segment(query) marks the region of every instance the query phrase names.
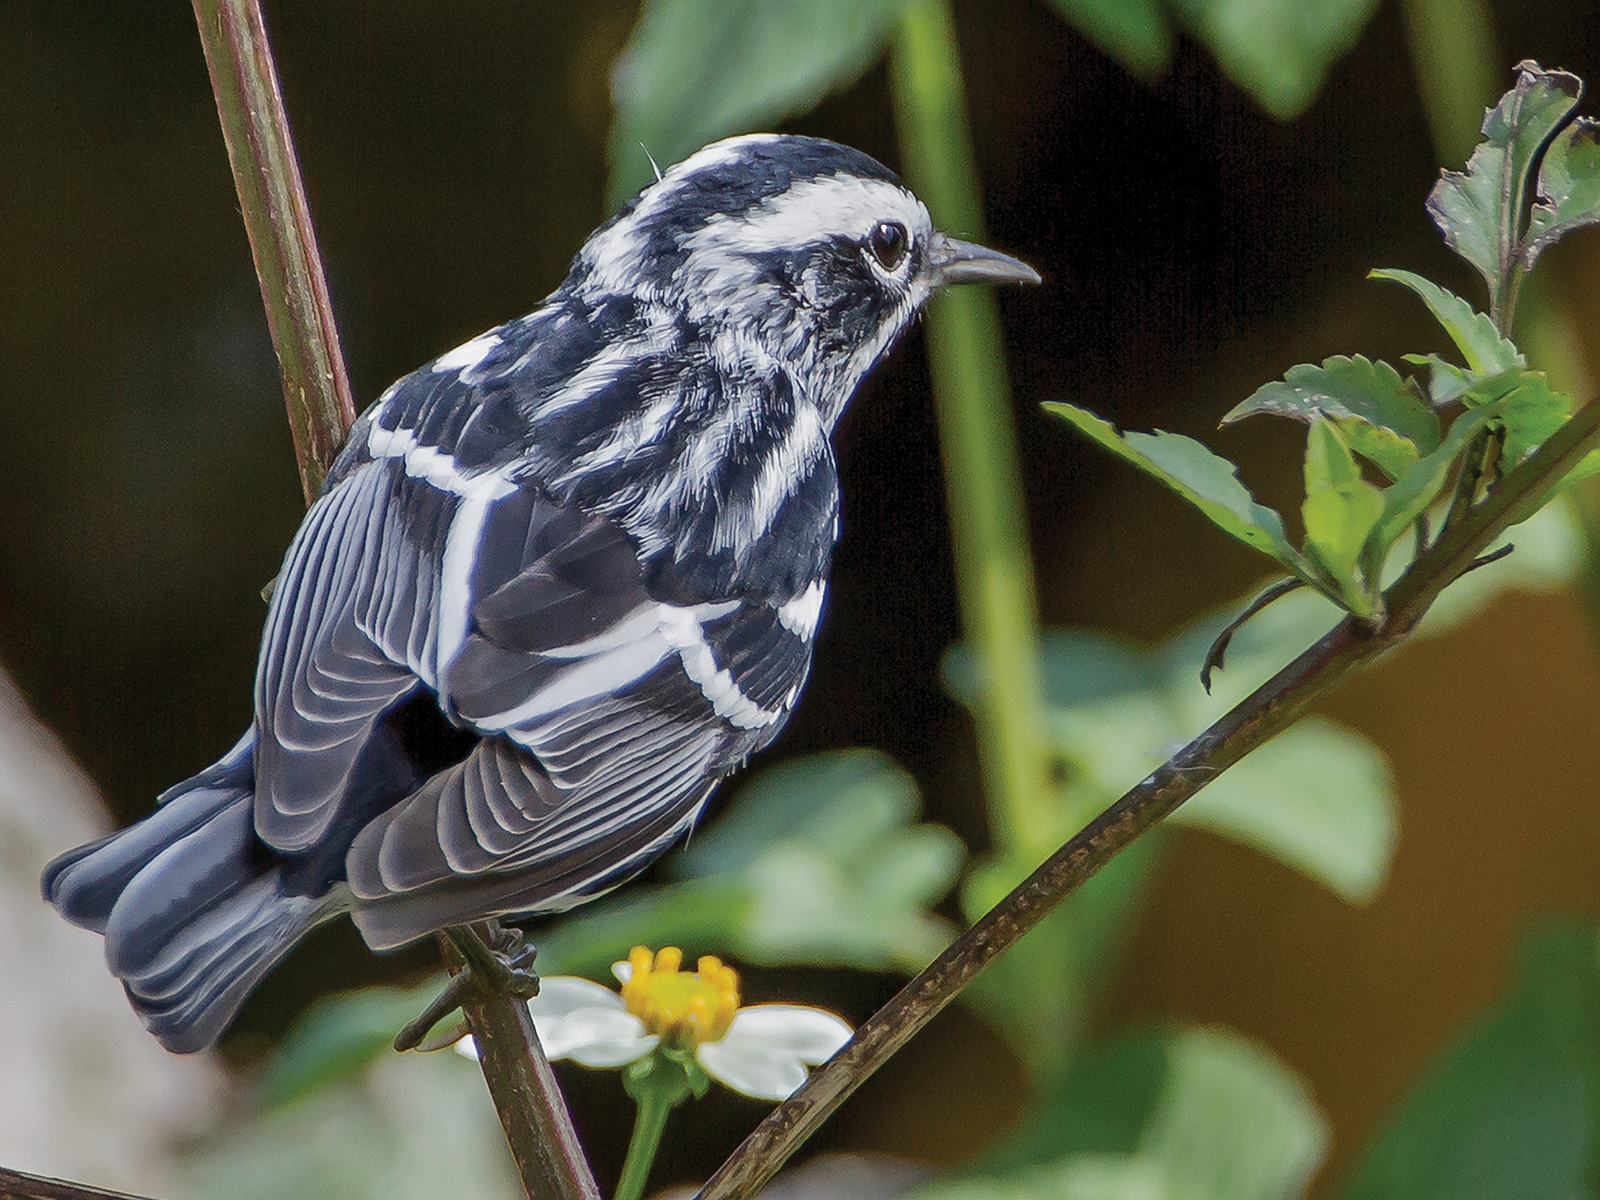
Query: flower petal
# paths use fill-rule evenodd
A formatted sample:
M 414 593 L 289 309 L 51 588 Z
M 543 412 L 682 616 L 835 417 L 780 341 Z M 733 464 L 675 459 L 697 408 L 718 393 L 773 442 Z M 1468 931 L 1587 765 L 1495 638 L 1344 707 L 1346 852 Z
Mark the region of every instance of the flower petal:
M 697 1050 L 697 1059 L 710 1076 L 732 1089 L 761 1099 L 782 1100 L 794 1092 L 806 1078 L 806 1066 L 823 1062 L 851 1037 L 851 1027 L 839 1017 L 816 1008 L 788 1005 L 759 1005 L 739 1009 L 727 1034 L 720 1042 L 703 1044 Z
M 619 995 L 607 987 L 583 978 L 568 976 L 552 976 L 540 979 L 540 992 L 528 1002 L 530 1012 L 538 1019 L 559 1018 L 583 1007 L 625 1011 L 624 1003 Z
M 659 1037 L 640 1033 L 631 1038 L 598 1039 L 576 1046 L 562 1056 L 589 1068 L 615 1068 L 631 1063 L 651 1053 L 659 1043 Z
M 756 1098 L 776 1101 L 786 1099 L 805 1081 L 807 1070 L 797 1057 L 780 1051 L 775 1052 L 758 1043 L 753 1045 L 733 1039 L 731 1035 L 719 1042 L 702 1044 L 696 1052 L 697 1060 L 710 1076 L 731 1089 Z
M 548 1057 L 552 1059 L 570 1058 L 590 1066 L 613 1065 L 640 1057 L 654 1046 L 640 1046 L 648 1038 L 640 1021 L 630 1014 L 610 1009 L 584 1008 L 555 1019 L 534 1018 L 536 1030 Z
M 625 960 L 612 963 L 611 969 L 614 976 L 620 982 L 625 984 L 631 979 L 633 968 L 631 962 Z
M 735 1039 L 761 1044 L 771 1052 L 786 1052 L 805 1064 L 816 1065 L 828 1060 L 853 1034 L 853 1028 L 840 1017 L 821 1009 L 798 1005 L 764 1004 L 740 1008 L 723 1042 Z

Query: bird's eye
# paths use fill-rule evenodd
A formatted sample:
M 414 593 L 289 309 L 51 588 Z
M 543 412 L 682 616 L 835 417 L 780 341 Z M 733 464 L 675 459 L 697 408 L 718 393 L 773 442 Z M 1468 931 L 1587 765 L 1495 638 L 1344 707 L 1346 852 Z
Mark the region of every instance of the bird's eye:
M 870 235 L 868 243 L 872 255 L 884 270 L 894 272 L 901 264 L 907 255 L 909 239 L 905 227 L 897 222 L 885 221 L 877 224 Z

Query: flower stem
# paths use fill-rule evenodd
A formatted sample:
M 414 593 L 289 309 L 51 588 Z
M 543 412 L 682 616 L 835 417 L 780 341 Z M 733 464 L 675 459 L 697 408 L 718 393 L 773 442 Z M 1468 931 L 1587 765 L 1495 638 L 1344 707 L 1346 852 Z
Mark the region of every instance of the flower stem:
M 614 1200 L 641 1200 L 670 1112 L 690 1092 L 680 1073 L 673 1071 L 667 1063 L 657 1060 L 651 1064 L 657 1068 L 647 1074 L 630 1079 L 628 1089 L 635 1099 L 637 1107 L 635 1124 Z

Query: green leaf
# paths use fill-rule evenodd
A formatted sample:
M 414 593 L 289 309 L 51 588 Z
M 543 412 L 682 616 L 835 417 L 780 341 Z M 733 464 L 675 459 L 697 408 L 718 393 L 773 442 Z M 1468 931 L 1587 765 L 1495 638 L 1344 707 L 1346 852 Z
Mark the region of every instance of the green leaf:
M 442 975 L 415 989 L 370 988 L 319 999 L 289 1028 L 263 1072 L 257 1088 L 262 1104 L 269 1107 L 291 1103 L 363 1069 L 372 1061 L 390 1052 L 396 1034 L 409 1022 L 419 1016 L 445 983 Z
M 905 0 L 649 0 L 612 72 L 612 96 L 616 114 L 609 149 L 612 176 L 608 193 L 616 204 L 650 179 L 649 153 L 665 167 L 716 138 L 774 124 L 786 116 L 810 110 L 825 94 L 851 84 L 877 59 Z
M 1169 1066 L 1161 1099 L 1141 1138 L 1140 1155 L 1159 1164 L 1174 1200 L 1288 1200 L 1301 1195 L 1324 1158 L 1330 1138 L 1328 1125 L 1301 1079 L 1266 1050 L 1227 1030 L 1191 1029 L 1178 1034 L 1169 1045 Z
M 1062 402 L 1046 402 L 1045 409 L 1069 421 L 1083 433 L 1162 482 L 1199 508 L 1219 528 L 1281 563 L 1294 574 L 1310 582 L 1316 580 L 1316 573 L 1286 538 L 1281 516 L 1274 510 L 1257 503 L 1238 478 L 1236 466 L 1191 438 L 1165 432 L 1119 434 L 1114 426 L 1086 410 Z
M 953 885 L 965 855 L 959 839 L 941 826 L 917 822 L 922 802 L 912 777 L 883 755 L 868 751 L 844 751 L 791 761 L 761 773 L 743 788 L 734 805 L 669 863 L 674 878 L 738 878 L 747 890 L 750 905 L 730 948 L 746 961 L 763 964 L 796 963 L 855 966 L 864 969 L 919 969 L 949 942 L 951 928 L 928 911 Z
M 1171 61 L 1176 39 L 1169 17 L 1159 0 L 1050 0 L 1051 4 L 1072 25 L 1105 53 L 1135 75 L 1148 79 L 1161 73 Z
M 1420 459 L 1394 484 L 1383 491 L 1384 507 L 1382 516 L 1372 535 L 1374 546 L 1385 550 L 1404 534 L 1438 497 L 1449 479 L 1453 466 L 1475 437 L 1484 429 L 1495 414 L 1493 407 L 1479 406 L 1458 416 L 1438 449 Z
M 1352 450 L 1375 464 L 1392 479 L 1399 477 L 1419 455 L 1435 449 L 1440 438 L 1439 419 L 1390 365 L 1359 356 L 1327 358 L 1321 365 L 1302 364 L 1289 368 L 1283 380 L 1266 384 L 1223 417 L 1224 426 L 1257 413 L 1269 413 L 1309 422 L 1318 415 L 1332 419 Z
M 1376 0 L 1225 0 L 1171 0 L 1181 20 L 1215 55 L 1225 73 L 1274 117 L 1285 122 L 1301 114 L 1315 98 L 1331 65 L 1353 47 L 1376 6 Z
M 1586 1197 L 1596 1195 L 1596 1149 L 1600 1120 L 1600 980 L 1593 923 L 1574 921 L 1548 926 L 1525 943 L 1517 981 L 1510 994 L 1428 1069 L 1367 1151 L 1342 1200 L 1521 1200 L 1528 1197 Z
M 929 911 L 953 886 L 965 855 L 960 841 L 947 828 L 917 821 L 922 804 L 914 780 L 888 758 L 871 751 L 844 751 L 794 760 L 756 775 L 738 791 L 728 809 L 665 863 L 672 882 L 655 888 L 634 888 L 585 906 L 535 934 L 541 969 L 599 978 L 635 944 L 674 944 L 761 965 L 798 964 L 916 971 L 943 948 L 953 934 L 949 924 Z
M 1531 268 L 1539 255 L 1557 240 L 1576 229 L 1600 222 L 1600 124 L 1588 118 L 1579 118 L 1557 135 L 1545 152 L 1539 175 L 1540 202 L 1533 206 L 1523 253 L 1524 267 Z
M 1310 424 L 1305 461 L 1306 497 L 1302 507 L 1307 550 L 1337 583 L 1346 606 L 1358 616 L 1369 616 L 1375 607 L 1369 584 L 1358 576 L 1358 563 L 1370 533 L 1382 515 L 1384 503 L 1381 491 L 1363 479 L 1351 452 L 1333 424 L 1318 414 Z
M 1472 373 L 1432 353 L 1423 355 L 1411 354 L 1403 356 L 1406 362 L 1430 368 L 1429 400 L 1436 408 L 1443 408 L 1456 401 L 1473 385 Z
M 1506 435 L 1502 456 L 1503 470 L 1509 471 L 1533 448 L 1541 444 L 1561 427 L 1572 414 L 1572 397 L 1550 390 L 1546 376 L 1541 373 L 1521 372 L 1517 378 L 1516 385 L 1502 395 L 1497 406 Z
M 1321 883 L 1353 905 L 1371 901 L 1384 881 L 1397 839 L 1398 805 L 1390 770 L 1381 752 L 1368 740 L 1326 720 L 1314 717 L 1305 719 L 1236 764 L 1172 815 L 1173 822 L 1210 831 L 1251 847 Z
M 1407 287 L 1420 297 L 1458 346 L 1472 371 L 1479 375 L 1490 375 L 1524 366 L 1526 360 L 1513 343 L 1503 337 L 1488 316 L 1475 310 L 1466 301 L 1423 277 L 1407 271 L 1396 269 L 1378 269 L 1369 272 L 1369 278 L 1397 282 Z
M 1565 487 L 1584 479 L 1600 473 L 1600 449 L 1589 452 L 1562 480 L 1561 486 Z
M 1427 209 L 1450 247 L 1480 271 L 1488 285 L 1496 312 L 1518 266 L 1518 253 L 1532 167 L 1542 149 L 1571 114 L 1582 88 L 1579 79 L 1563 71 L 1545 71 L 1527 60 L 1519 65 L 1517 82 L 1486 115 L 1482 128 L 1484 140 L 1473 152 L 1463 172 L 1445 172 L 1428 197 Z
M 962 1176 L 914 1189 L 906 1200 L 1289 1200 L 1300 1196 L 1324 1157 L 1329 1138 L 1327 1124 L 1301 1080 L 1267 1051 L 1226 1030 L 1191 1029 L 1165 1034 L 1137 1033 L 1093 1049 L 1076 1061 L 1015 1137 Z
M 1170 1034 L 1146 1027 L 1083 1047 L 1028 1113 L 1017 1131 L 985 1155 L 974 1168 L 989 1176 L 1050 1162 L 1068 1154 L 1135 1154 L 1145 1129 L 1160 1105 L 1169 1070 Z

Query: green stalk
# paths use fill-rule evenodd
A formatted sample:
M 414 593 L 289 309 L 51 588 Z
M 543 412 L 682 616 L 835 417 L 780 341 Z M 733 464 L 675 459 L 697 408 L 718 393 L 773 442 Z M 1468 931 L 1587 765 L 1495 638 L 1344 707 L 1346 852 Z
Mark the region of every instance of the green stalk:
M 999 850 L 1034 863 L 1055 846 L 1060 821 L 1051 801 L 1043 753 L 1035 582 L 1024 520 L 1024 497 L 996 305 L 988 290 L 961 287 L 940 298 L 929 308 L 927 341 L 944 462 L 956 570 L 965 630 L 983 668 L 984 687 L 977 715 L 978 746 L 993 830 Z M 949 0 L 914 0 L 903 11 L 890 42 L 890 78 L 907 182 L 927 203 L 936 223 L 947 232 L 980 241 L 984 239 L 976 173 L 964 108 L 964 90 Z
M 636 1121 L 614 1200 L 639 1200 L 642 1195 L 672 1107 L 671 1103 L 651 1089 L 639 1103 L 636 1114 Z
M 647 1068 L 641 1073 L 628 1075 L 625 1081 L 626 1089 L 636 1102 L 636 1119 L 614 1200 L 641 1200 L 668 1118 L 675 1107 L 693 1092 L 689 1069 L 660 1050 L 641 1065 Z

